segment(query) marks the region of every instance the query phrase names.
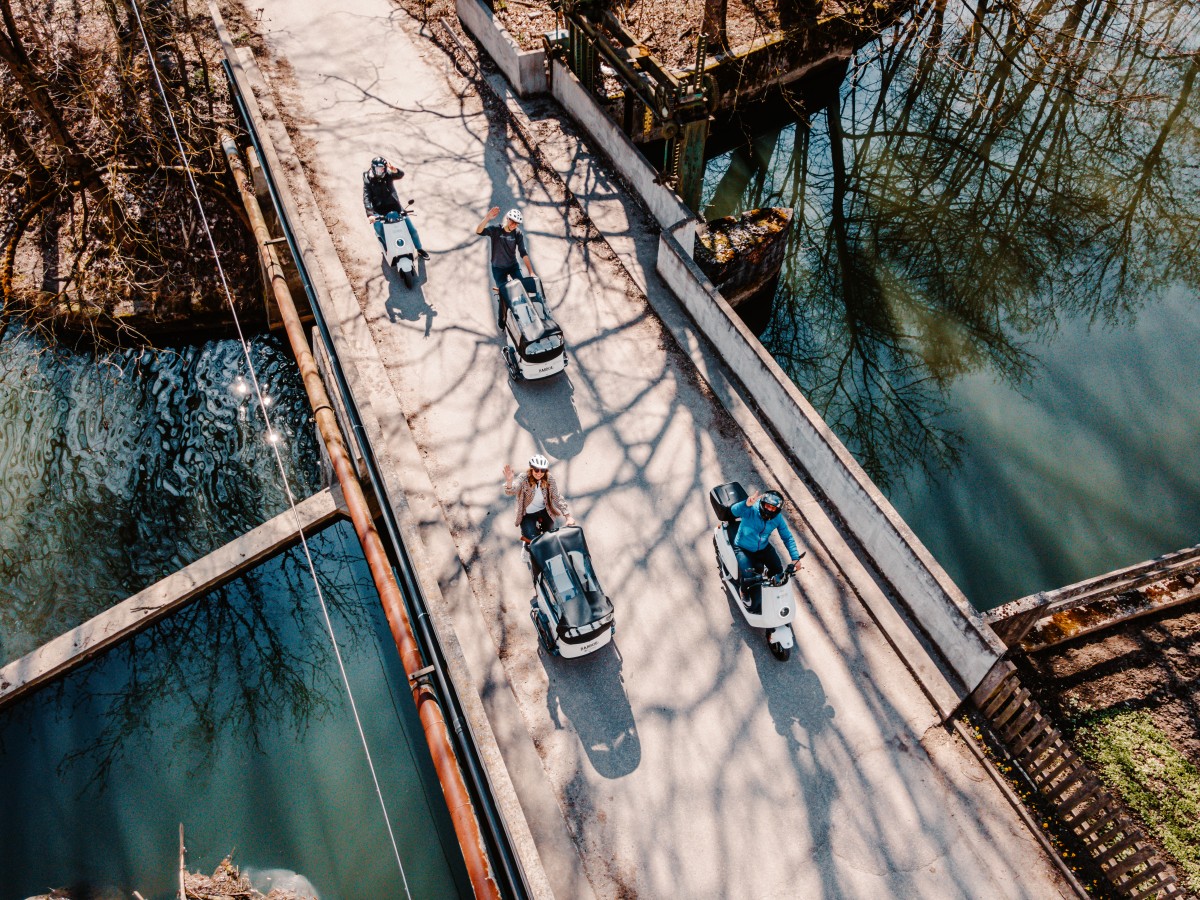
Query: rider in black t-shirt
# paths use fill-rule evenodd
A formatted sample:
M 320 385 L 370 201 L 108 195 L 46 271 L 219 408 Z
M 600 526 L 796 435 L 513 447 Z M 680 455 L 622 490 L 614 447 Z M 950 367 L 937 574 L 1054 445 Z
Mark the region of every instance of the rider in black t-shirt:
M 502 226 L 488 224 L 500 214 L 500 207 L 492 207 L 476 229 L 477 234 L 489 237 L 491 270 L 499 297 L 498 327 L 503 331 L 508 299 L 504 287 L 508 279 L 521 277 L 518 259 L 523 260 L 530 277 L 536 276 L 527 252 L 520 226 L 523 220 L 521 212 L 514 208 L 505 214 Z

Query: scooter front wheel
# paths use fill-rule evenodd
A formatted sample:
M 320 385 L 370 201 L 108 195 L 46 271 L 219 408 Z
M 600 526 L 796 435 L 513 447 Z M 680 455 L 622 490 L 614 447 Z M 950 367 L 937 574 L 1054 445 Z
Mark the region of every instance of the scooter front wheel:
M 790 657 L 791 651 L 791 647 L 784 647 L 781 643 L 768 640 L 769 647 L 772 653 L 778 660 L 786 662 Z
M 413 288 L 415 281 L 415 276 L 413 272 L 408 270 L 402 270 L 401 273 L 406 288 L 411 289 Z

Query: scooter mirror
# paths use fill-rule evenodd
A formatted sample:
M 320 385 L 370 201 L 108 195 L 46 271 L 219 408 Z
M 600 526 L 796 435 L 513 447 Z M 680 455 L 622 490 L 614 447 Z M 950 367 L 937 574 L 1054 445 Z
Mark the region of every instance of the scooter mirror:
M 408 205 L 412 205 L 415 201 L 415 199 L 411 198 L 407 201 Z

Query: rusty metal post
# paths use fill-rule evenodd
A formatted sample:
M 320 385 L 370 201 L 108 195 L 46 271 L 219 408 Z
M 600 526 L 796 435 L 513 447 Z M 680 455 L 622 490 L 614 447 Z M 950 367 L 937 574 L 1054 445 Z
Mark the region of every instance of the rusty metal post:
M 379 594 L 392 635 L 401 658 L 476 897 L 499 900 L 499 890 L 491 871 L 482 833 L 437 699 L 424 677 L 426 669 L 385 550 L 337 424 L 336 417 L 309 346 L 274 246 L 267 243 L 269 234 L 248 175 L 231 134 L 222 129 L 219 139 L 252 224 L 262 264 L 266 270 L 318 427 L 344 495 L 346 506 Z
M 679 136 L 676 140 L 677 190 L 680 196 L 690 209 L 699 213 L 702 196 L 704 171 L 704 154 L 708 131 L 708 121 L 707 116 L 682 123 Z

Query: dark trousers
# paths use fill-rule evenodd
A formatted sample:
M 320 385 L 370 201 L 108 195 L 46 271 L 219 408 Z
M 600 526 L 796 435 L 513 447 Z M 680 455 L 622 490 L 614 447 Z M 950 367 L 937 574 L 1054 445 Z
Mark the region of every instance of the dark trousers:
M 757 551 L 748 551 L 735 545 L 734 549 L 740 570 L 739 577 L 741 584 L 752 574 L 757 574 L 765 565 L 768 575 L 772 576 L 780 574 L 783 570 L 783 565 L 777 552 L 773 546 L 768 544 L 764 549 Z
M 522 539 L 529 543 L 541 533 L 554 530 L 554 519 L 544 507 L 542 510 L 524 515 L 520 525 Z
M 492 275 L 495 283 L 499 290 L 499 305 L 497 313 L 497 319 L 499 326 L 503 329 L 508 307 L 508 300 L 505 285 L 509 278 L 521 279 L 520 268 L 518 264 L 507 266 L 491 266 Z

